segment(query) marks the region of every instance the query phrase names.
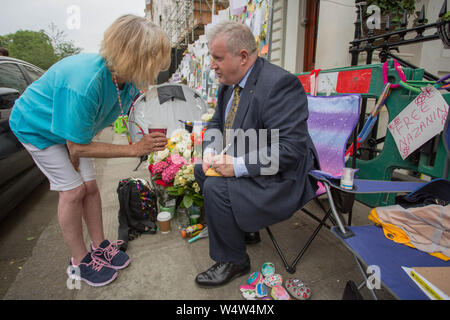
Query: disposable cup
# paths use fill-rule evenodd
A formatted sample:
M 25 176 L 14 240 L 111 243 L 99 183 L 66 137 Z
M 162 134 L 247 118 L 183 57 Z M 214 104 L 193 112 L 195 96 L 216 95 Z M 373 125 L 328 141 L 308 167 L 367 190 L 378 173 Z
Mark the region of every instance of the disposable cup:
M 162 234 L 166 234 L 170 232 L 171 230 L 171 216 L 170 212 L 164 211 L 162 212 L 161 212 L 157 215 L 157 219 L 159 227 L 160 230 Z
M 150 124 L 148 128 L 148 132 L 149 134 L 153 132 L 160 132 L 167 136 L 167 125 L 161 124 Z
M 352 168 L 345 168 L 344 166 L 341 179 L 341 183 L 340 184 L 341 188 L 346 189 L 352 190 L 353 188 L 353 186 L 354 174 L 356 170 Z

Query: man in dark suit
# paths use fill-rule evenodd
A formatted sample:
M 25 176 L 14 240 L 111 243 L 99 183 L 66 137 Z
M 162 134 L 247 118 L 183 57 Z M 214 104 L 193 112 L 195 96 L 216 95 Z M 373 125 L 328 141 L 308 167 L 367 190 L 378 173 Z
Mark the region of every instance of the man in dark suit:
M 212 68 L 215 72 L 221 85 L 219 89 L 217 107 L 204 135 L 203 150 L 203 162 L 195 167 L 196 178 L 203 192 L 210 245 L 210 256 L 217 263 L 194 279 L 199 286 L 210 287 L 224 285 L 236 277 L 247 274 L 250 270 L 250 261 L 246 251 L 245 235 L 289 218 L 299 209 L 314 197 L 317 184 L 309 178 L 308 171 L 319 168 L 316 152 L 308 132 L 307 121 L 308 116 L 307 97 L 297 77 L 257 56 L 256 44 L 252 32 L 246 25 L 230 21 L 212 27 L 207 33 Z M 212 169 L 222 177 L 204 175 Z

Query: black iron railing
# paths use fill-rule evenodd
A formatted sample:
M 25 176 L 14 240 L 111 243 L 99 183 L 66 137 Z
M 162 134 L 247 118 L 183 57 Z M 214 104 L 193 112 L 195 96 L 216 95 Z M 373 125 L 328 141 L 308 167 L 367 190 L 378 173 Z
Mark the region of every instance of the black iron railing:
M 415 26 L 407 28 L 408 22 L 408 14 L 404 12 L 400 25 L 397 29 L 391 30 L 391 23 L 388 15 L 384 29 L 384 33 L 376 33 L 374 28 L 368 29 L 367 36 L 363 34 L 364 19 L 363 14 L 366 4 L 364 1 L 356 1 L 357 13 L 357 18 L 355 24 L 355 31 L 354 40 L 350 42 L 351 46 L 349 50 L 352 56 L 352 65 L 357 65 L 360 52 L 367 52 L 366 64 L 372 63 L 373 54 L 375 50 L 380 50 L 379 57 L 383 63 L 391 56 L 391 50 L 398 50 L 398 47 L 415 43 L 419 43 L 438 39 L 442 40 L 445 46 L 450 47 L 450 22 L 441 19 L 447 12 L 447 0 L 444 0 L 437 20 L 432 23 L 425 23 L 427 20 L 425 16 L 425 5 L 421 10 Z M 428 30 L 435 30 L 433 34 L 423 35 Z
M 379 57 L 382 63 L 391 58 L 395 59 L 403 66 L 417 70 L 418 67 L 394 54 L 392 51 L 400 52 L 399 47 L 407 45 L 441 39 L 446 48 L 450 48 L 450 22 L 442 19 L 447 12 L 447 0 L 444 0 L 438 17 L 434 23 L 427 23 L 424 5 L 422 8 L 414 26 L 408 28 L 408 16 L 405 11 L 398 27 L 391 31 L 391 22 L 389 16 L 386 16 L 384 27 L 380 30 L 375 31 L 375 28 L 366 28 L 367 18 L 364 14 L 367 4 L 365 1 L 360 1 L 356 0 L 355 3 L 357 15 L 355 26 L 354 40 L 350 42 L 350 47 L 349 51 L 352 55 L 351 64 L 353 66 L 358 65 L 359 56 L 362 52 L 366 52 L 366 64 L 372 64 L 374 51 L 379 51 Z M 372 159 L 379 151 L 376 146 L 384 141 L 384 137 L 377 139 L 376 135 L 378 123 L 374 127 L 369 138 L 363 145 L 357 154 L 360 158 L 363 150 L 368 151 L 362 157 Z M 358 125 L 361 129 L 366 119 L 365 114 L 367 106 L 367 98 L 363 98 L 361 106 L 361 117 Z M 424 70 L 424 78 L 428 80 L 437 81 L 438 77 Z M 430 30 L 435 32 L 430 34 Z

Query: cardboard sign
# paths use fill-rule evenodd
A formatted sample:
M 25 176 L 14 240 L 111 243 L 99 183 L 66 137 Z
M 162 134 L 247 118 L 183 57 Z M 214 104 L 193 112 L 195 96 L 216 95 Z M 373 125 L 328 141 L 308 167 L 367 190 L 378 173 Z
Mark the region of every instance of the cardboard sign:
M 422 93 L 417 96 L 414 100 L 389 123 L 388 128 L 394 139 L 403 160 L 425 143 L 443 130 L 448 113 L 449 107 L 439 91 L 429 84 L 428 86 L 422 89 Z

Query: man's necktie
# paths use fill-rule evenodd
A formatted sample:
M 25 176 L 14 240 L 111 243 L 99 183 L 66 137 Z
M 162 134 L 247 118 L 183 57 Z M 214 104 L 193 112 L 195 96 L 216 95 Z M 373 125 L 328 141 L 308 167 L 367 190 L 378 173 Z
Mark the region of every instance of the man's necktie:
M 234 96 L 232 102 L 231 107 L 227 115 L 225 123 L 225 129 L 231 129 L 233 124 L 238 107 L 239 104 L 241 87 L 237 84 L 234 89 Z
M 226 139 L 226 129 L 230 129 L 232 128 L 235 117 L 238 107 L 240 99 L 240 95 L 241 87 L 237 84 L 234 89 L 234 96 L 232 102 L 231 107 L 228 113 L 225 121 L 223 137 L 224 137 L 224 146 L 225 146 L 228 139 Z

